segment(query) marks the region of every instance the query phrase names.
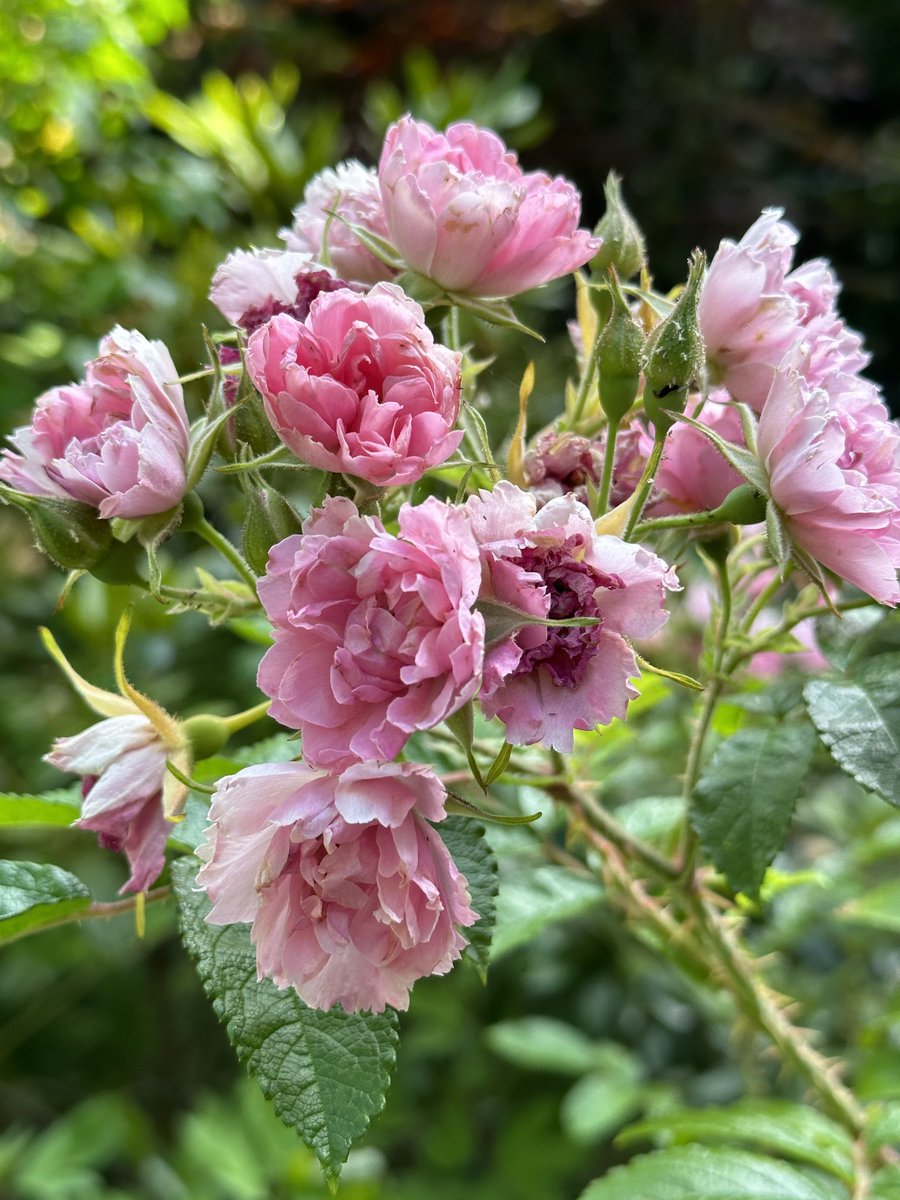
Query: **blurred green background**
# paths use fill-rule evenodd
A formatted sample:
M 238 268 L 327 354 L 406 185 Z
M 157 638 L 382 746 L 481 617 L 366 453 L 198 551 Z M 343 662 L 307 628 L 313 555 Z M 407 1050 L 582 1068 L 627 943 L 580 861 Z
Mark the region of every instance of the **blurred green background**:
M 329 3 L 276 0 L 4 0 L 0 14 L 0 430 L 24 422 L 39 392 L 75 377 L 115 321 L 165 340 L 184 373 L 203 363 L 200 323 L 218 319 L 206 297 L 213 268 L 235 246 L 273 245 L 312 173 L 351 154 L 375 162 L 385 127 L 407 109 L 439 126 L 464 117 L 496 128 L 529 167 L 564 173 L 583 189 L 585 224 L 601 216 L 603 178 L 615 167 L 648 240 L 652 269 L 664 289 L 681 280 L 690 248 L 741 235 L 765 205 L 780 204 L 802 232 L 801 257 L 830 256 L 844 282 L 843 311 L 875 353 L 871 371 L 897 409 L 900 348 L 894 333 L 900 277 L 900 76 L 895 69 L 900 7 L 880 0 L 605 0 L 333 0 Z M 400 1200 L 563 1200 L 624 1155 L 609 1139 L 624 1119 L 680 1101 L 725 1102 L 746 1089 L 723 1018 L 626 933 L 618 919 L 582 897 L 570 918 L 498 957 L 486 990 L 469 968 L 417 985 L 388 1106 L 348 1168 L 342 1195 Z M 155 905 L 144 944 L 127 919 L 55 931 L 8 948 L 0 959 L 0 1192 L 4 1200 L 239 1200 L 325 1196 L 314 1162 L 243 1077 L 174 934 L 173 914 Z M 811 1021 L 854 1063 L 864 1096 L 900 1096 L 896 986 L 900 957 L 886 934 L 842 916 L 840 904 L 895 871 L 900 828 L 888 809 L 830 773 L 826 759 L 803 807 L 787 865 L 817 864 L 815 878 L 780 895 L 756 937 L 758 948 L 780 950 Z M 83 674 L 110 685 L 112 629 L 127 597 L 86 578 L 56 614 L 62 576 L 46 567 L 20 514 L 0 509 L 0 575 L 0 790 L 33 791 L 65 782 L 40 760 L 52 737 L 82 729 L 88 717 L 40 649 L 34 626 L 49 622 Z M 133 679 L 176 713 L 251 703 L 259 649 L 190 615 L 173 622 L 154 602 L 142 602 L 128 662 Z M 632 808 L 670 775 L 685 742 L 686 703 L 661 688 L 610 743 L 602 765 L 609 803 Z M 522 301 L 522 316 L 549 336 L 538 356 L 537 414 L 547 420 L 560 408 L 572 290 L 561 284 Z M 8 838 L 6 856 L 61 862 L 110 899 L 124 874 L 87 834 L 65 832 Z M 521 369 L 534 347 L 482 329 L 483 350 L 508 355 L 487 378 L 492 432 L 508 433 Z M 211 562 L 175 538 L 169 551 L 189 566 Z M 216 519 L 235 519 L 224 500 Z

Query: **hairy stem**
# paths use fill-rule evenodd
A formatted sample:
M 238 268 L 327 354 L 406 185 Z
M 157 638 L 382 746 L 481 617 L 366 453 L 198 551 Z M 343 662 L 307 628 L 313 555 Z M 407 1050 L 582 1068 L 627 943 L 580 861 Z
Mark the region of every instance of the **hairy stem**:
M 195 526 L 195 530 L 207 543 L 218 551 L 235 569 L 252 590 L 256 592 L 257 581 L 256 577 L 241 555 L 231 542 L 203 517 Z

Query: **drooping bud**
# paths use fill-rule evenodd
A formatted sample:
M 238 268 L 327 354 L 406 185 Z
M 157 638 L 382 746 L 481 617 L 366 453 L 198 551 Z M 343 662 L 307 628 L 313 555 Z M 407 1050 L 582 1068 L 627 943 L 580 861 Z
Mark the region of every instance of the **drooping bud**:
M 624 202 L 621 191 L 621 178 L 614 172 L 610 172 L 604 185 L 606 201 L 606 211 L 594 230 L 594 236 L 602 238 L 602 245 L 590 263 L 591 272 L 603 276 L 613 266 L 621 279 L 630 279 L 639 272 L 645 260 L 645 242 L 639 226 Z
M 609 319 L 600 336 L 597 347 L 600 404 L 611 424 L 618 424 L 633 404 L 637 393 L 645 338 L 642 328 L 633 318 L 619 284 L 615 268 L 611 267 L 609 273 L 612 308 Z
M 0 498 L 24 510 L 29 518 L 39 549 L 57 565 L 66 570 L 91 570 L 107 555 L 112 539 L 110 523 L 97 515 L 97 509 L 80 501 L 26 495 L 0 484 Z
M 247 501 L 243 532 L 243 554 L 251 567 L 259 576 L 265 573 L 269 551 L 272 545 L 301 530 L 301 519 L 288 501 L 277 491 L 266 483 L 257 472 L 252 472 L 241 476 Z
M 695 251 L 690 261 L 688 280 L 673 309 L 650 333 L 645 347 L 644 360 L 645 389 L 644 400 L 645 409 L 660 437 L 673 423 L 671 412 L 681 413 L 684 409 L 689 388 L 702 374 L 705 358 L 704 344 L 697 317 L 698 300 L 707 261 L 703 252 Z

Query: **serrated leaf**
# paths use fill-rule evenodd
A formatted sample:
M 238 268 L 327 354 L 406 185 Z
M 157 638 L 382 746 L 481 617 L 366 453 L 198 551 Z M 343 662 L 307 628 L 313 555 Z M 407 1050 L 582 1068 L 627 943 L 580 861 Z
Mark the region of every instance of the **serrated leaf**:
M 73 875 L 52 864 L 42 864 L 20 861 L 0 861 L 0 942 L 9 940 L 87 908 L 92 900 L 87 887 Z
M 836 915 L 846 920 L 893 932 L 900 932 L 900 880 L 890 880 L 837 908 Z
M 812 1107 L 779 1100 L 763 1100 L 747 1099 L 723 1108 L 684 1109 L 642 1121 L 626 1129 L 616 1140 L 624 1145 L 658 1135 L 673 1143 L 726 1141 L 733 1143 L 751 1143 L 756 1147 L 822 1168 L 850 1185 L 854 1177 L 852 1138 L 838 1124 Z
M 663 1150 L 637 1158 L 625 1166 L 614 1168 L 607 1176 L 591 1183 L 579 1200 L 846 1200 L 846 1189 L 825 1178 L 812 1178 L 784 1163 L 743 1151 L 694 1145 Z
M 57 795 L 50 794 L 44 795 L 6 793 L 0 794 L 0 826 L 68 826 L 80 816 L 80 810 L 75 793 L 67 790 Z
M 486 838 L 483 826 L 467 817 L 449 816 L 435 828 L 446 845 L 458 868 L 467 880 L 472 909 L 480 915 L 478 921 L 463 931 L 469 942 L 463 954 L 473 963 L 482 980 L 486 980 L 495 920 L 495 906 L 498 887 L 496 858 Z
M 807 683 L 804 694 L 812 721 L 839 766 L 864 787 L 875 791 L 890 803 L 900 806 L 900 652 L 881 655 L 862 664 L 855 672 L 853 680 L 812 680 Z
M 734 890 L 756 895 L 768 867 L 784 842 L 798 794 L 810 763 L 815 743 L 813 732 L 806 724 L 743 729 L 720 744 L 694 790 L 690 817 L 705 853 L 725 875 Z
M 178 902 L 184 943 L 196 964 L 202 983 L 240 1059 L 245 1063 L 283 1122 L 296 1130 L 321 1161 L 327 1179 L 337 1181 L 352 1144 L 365 1131 L 372 1117 L 382 1110 L 396 1054 L 397 1016 L 391 1009 L 381 1014 L 347 1013 L 337 1007 L 327 1012 L 308 1008 L 291 989 L 279 991 L 269 979 L 256 979 L 256 958 L 246 925 L 210 926 L 204 922 L 210 906 L 204 894 L 194 890 L 196 867 L 187 857 L 172 865 L 172 878 Z
M 844 672 L 865 648 L 865 638 L 885 619 L 886 613 L 883 608 L 874 605 L 870 608 L 848 611 L 839 615 L 828 615 L 820 617 L 815 621 L 814 632 L 816 644 L 834 668 Z
M 602 886 L 597 882 L 552 864 L 543 864 L 536 866 L 524 866 L 503 877 L 497 905 L 491 957 L 495 959 L 510 950 L 533 939 L 547 926 L 559 921 L 583 914 L 599 902 L 603 894 Z

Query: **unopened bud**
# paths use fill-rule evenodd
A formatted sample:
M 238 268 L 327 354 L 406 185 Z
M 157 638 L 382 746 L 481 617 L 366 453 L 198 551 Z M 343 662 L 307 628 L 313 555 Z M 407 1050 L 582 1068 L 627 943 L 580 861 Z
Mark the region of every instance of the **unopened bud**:
M 691 259 L 688 280 L 672 311 L 651 331 L 645 347 L 644 364 L 645 385 L 644 398 L 645 410 L 652 421 L 658 436 L 665 432 L 673 423 L 673 418 L 666 410 L 678 413 L 684 410 L 689 387 L 701 376 L 704 367 L 705 351 L 697 317 L 697 306 L 706 263 L 705 254 L 696 250 Z
M 301 520 L 289 502 L 278 492 L 263 481 L 259 475 L 253 472 L 244 485 L 247 499 L 247 505 L 243 531 L 243 553 L 251 568 L 258 574 L 263 574 L 266 569 L 269 551 L 272 545 L 301 530 Z
M 95 508 L 74 500 L 32 496 L 17 492 L 3 485 L 0 489 L 0 497 L 25 511 L 30 521 L 39 549 L 57 565 L 66 570 L 89 570 L 102 560 L 108 552 L 112 539 L 112 533 L 109 522 L 99 517 Z
M 718 519 L 739 525 L 747 525 L 760 523 L 766 520 L 766 498 L 748 484 L 741 484 L 732 490 L 718 507 L 713 511 L 713 515 Z
M 613 266 L 621 279 L 630 279 L 638 273 L 645 260 L 645 243 L 640 228 L 622 198 L 619 176 L 610 171 L 605 184 L 606 211 L 594 230 L 594 235 L 602 239 L 602 245 L 590 263 L 592 273 L 604 275 Z
M 609 271 L 612 308 L 609 319 L 599 338 L 597 352 L 600 404 L 611 424 L 617 425 L 632 406 L 637 393 L 645 338 L 642 329 L 632 316 L 620 287 L 615 269 Z
M 181 724 L 181 733 L 191 750 L 191 759 L 197 761 L 210 757 L 222 750 L 230 735 L 230 729 L 226 719 L 210 714 L 200 714 L 189 718 Z

